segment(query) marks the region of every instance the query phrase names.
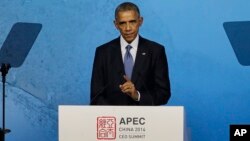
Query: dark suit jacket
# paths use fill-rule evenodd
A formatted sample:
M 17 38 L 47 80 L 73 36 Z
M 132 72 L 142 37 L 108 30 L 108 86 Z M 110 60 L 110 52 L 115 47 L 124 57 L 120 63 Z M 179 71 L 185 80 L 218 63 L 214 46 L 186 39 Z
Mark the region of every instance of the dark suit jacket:
M 125 73 L 122 57 L 120 45 L 120 38 L 117 38 L 97 48 L 96 50 L 92 73 L 91 86 L 91 104 L 94 105 L 159 105 L 166 104 L 170 97 L 170 85 L 168 73 L 168 66 L 165 51 L 163 46 L 159 44 L 149 40 L 145 39 L 140 36 L 139 38 L 139 42 L 135 61 L 131 80 L 134 84 L 136 88 L 140 93 L 141 96 L 140 101 L 135 101 L 130 97 L 126 94 L 122 93 L 119 86 L 125 82 L 123 76 Z

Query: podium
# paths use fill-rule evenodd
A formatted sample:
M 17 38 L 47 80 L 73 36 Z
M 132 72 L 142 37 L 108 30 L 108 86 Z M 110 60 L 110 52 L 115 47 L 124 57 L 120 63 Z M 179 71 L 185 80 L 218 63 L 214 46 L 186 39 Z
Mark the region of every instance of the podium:
M 59 105 L 59 141 L 126 141 L 187 141 L 187 134 L 185 124 L 185 118 L 184 107 L 180 106 L 67 106 Z

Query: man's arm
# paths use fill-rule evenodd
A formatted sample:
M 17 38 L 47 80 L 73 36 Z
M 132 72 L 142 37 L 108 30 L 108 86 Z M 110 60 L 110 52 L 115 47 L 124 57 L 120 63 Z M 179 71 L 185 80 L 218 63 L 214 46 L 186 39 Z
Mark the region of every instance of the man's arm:
M 155 66 L 153 70 L 152 83 L 150 83 L 153 86 L 147 86 L 144 84 L 149 84 L 149 83 L 143 82 L 143 87 L 145 87 L 145 91 L 140 91 L 141 97 L 139 103 L 141 105 L 162 105 L 167 103 L 171 95 L 170 84 L 168 72 L 168 65 L 166 56 L 165 52 L 164 47 L 160 47 L 162 48 L 157 52 L 156 57 L 157 55 L 155 62 Z
M 101 105 L 105 104 L 105 101 L 103 97 L 104 96 L 103 94 L 107 86 L 105 86 L 104 81 L 103 70 L 104 72 L 103 61 L 104 61 L 101 54 L 101 49 L 99 48 L 97 48 L 95 54 L 94 62 L 93 65 L 91 81 L 91 96 L 90 105 Z

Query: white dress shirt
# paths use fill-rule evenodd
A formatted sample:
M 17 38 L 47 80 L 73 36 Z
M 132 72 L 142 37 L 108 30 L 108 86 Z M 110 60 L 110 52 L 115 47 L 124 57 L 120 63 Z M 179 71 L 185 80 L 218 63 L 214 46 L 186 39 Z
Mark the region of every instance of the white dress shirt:
M 126 51 L 126 46 L 129 45 L 133 47 L 130 49 L 130 52 L 133 58 L 134 63 L 135 62 L 137 50 L 138 48 L 139 39 L 139 35 L 137 35 L 133 42 L 129 44 L 128 44 L 125 40 L 121 35 L 120 38 L 121 50 L 123 62 L 124 62 L 124 58 Z
M 120 35 L 120 40 L 121 50 L 123 62 L 124 62 L 124 58 L 126 51 L 127 44 L 128 45 L 132 46 L 132 48 L 130 50 L 130 52 L 133 58 L 133 62 L 135 63 L 136 55 L 138 47 L 139 40 L 139 36 L 137 33 L 136 39 L 135 37 L 134 42 L 133 40 L 130 44 L 126 42 L 124 38 L 121 36 Z M 138 95 L 138 97 L 137 101 L 140 101 L 140 93 L 141 92 L 137 91 Z

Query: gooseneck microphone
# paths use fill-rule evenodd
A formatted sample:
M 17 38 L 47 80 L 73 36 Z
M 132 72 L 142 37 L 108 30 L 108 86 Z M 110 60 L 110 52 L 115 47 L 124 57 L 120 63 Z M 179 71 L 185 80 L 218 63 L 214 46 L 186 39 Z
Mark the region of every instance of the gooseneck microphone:
M 90 104 L 88 105 L 93 105 L 93 102 L 98 99 L 98 97 L 102 95 L 106 88 L 108 87 L 109 83 L 107 84 L 103 87 L 102 87 L 97 91 L 96 95 L 92 98 L 91 99 Z
M 91 98 L 91 100 L 89 104 L 90 105 L 96 105 L 94 103 L 99 97 L 103 95 L 103 92 L 108 88 L 106 87 L 110 86 L 110 81 L 106 81 L 108 82 L 102 87 L 98 89 L 100 90 L 98 90 L 93 98 Z M 122 70 L 118 70 L 117 73 L 118 76 L 123 77 L 123 73 L 124 74 Z

